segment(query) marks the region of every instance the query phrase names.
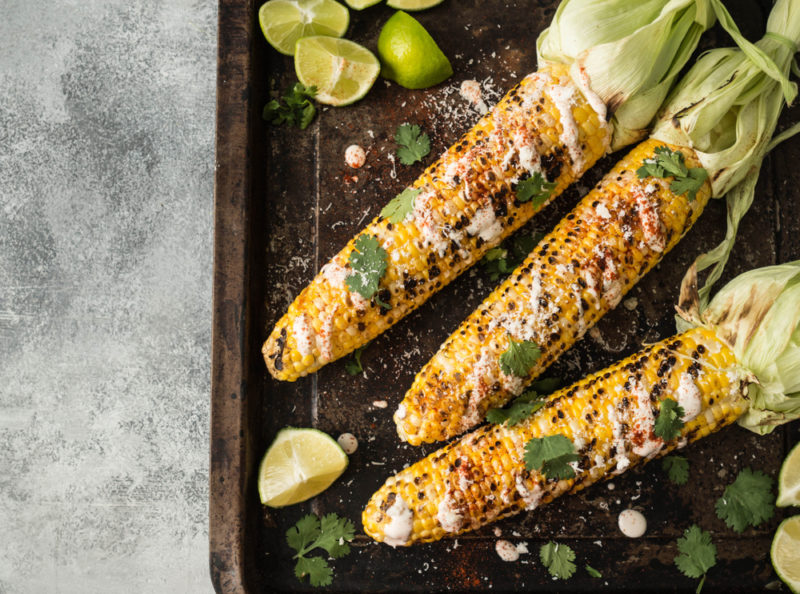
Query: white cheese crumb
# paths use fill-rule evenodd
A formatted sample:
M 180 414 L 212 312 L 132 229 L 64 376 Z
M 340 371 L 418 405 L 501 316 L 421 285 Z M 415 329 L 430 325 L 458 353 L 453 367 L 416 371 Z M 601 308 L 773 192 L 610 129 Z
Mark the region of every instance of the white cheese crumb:
M 639 538 L 646 532 L 647 524 L 645 517 L 638 511 L 630 509 L 626 509 L 619 514 L 618 521 L 618 525 L 621 532 L 626 536 L 632 538 Z
M 482 97 L 482 94 L 480 84 L 474 80 L 466 80 L 461 83 L 459 92 L 462 98 L 463 98 L 475 107 L 478 111 L 482 115 L 488 112 L 488 108 Z
M 638 299 L 634 297 L 633 297 L 623 301 L 623 305 L 627 310 L 631 311 L 635 310 L 638 305 Z
M 508 541 L 500 539 L 496 543 L 495 548 L 498 555 L 503 561 L 509 562 L 513 562 L 519 559 L 520 553 L 515 545 Z
M 377 400 L 372 402 L 373 407 L 383 409 L 387 408 L 388 404 L 385 400 Z
M 358 444 L 358 440 L 353 434 L 349 433 L 343 433 L 337 438 L 337 442 L 344 452 L 348 455 L 353 453 L 357 450 Z

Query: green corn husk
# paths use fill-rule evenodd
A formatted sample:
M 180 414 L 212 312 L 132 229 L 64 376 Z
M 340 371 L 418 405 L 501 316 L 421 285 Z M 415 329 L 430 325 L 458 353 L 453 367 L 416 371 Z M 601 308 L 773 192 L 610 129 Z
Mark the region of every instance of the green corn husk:
M 751 374 L 753 381 L 749 388 L 750 408 L 738 421 L 741 426 L 760 434 L 769 433 L 778 425 L 800 418 L 800 260 L 785 264 L 761 268 L 740 275 L 723 287 L 706 307 L 701 307 L 696 289 L 696 270 L 694 265 L 687 274 L 682 287 L 678 329 L 682 331 L 700 325 L 710 328 L 732 349 L 742 367 Z
M 553 62 L 569 64 L 571 76 L 578 86 L 588 86 L 608 108 L 614 133 L 610 149 L 615 150 L 642 139 L 679 72 L 689 59 L 704 31 L 715 23 L 712 0 L 563 0 L 559 6 L 550 27 L 541 34 L 537 41 L 537 52 L 540 65 Z

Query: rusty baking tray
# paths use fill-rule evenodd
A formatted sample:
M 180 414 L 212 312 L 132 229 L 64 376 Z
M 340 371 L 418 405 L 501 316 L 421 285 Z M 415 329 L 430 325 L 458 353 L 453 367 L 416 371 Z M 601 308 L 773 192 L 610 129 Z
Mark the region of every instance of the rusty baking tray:
M 452 60 L 456 75 L 441 86 L 424 91 L 408 91 L 379 80 L 365 100 L 345 109 L 324 109 L 306 132 L 270 127 L 259 116 L 272 91 L 284 89 L 295 80 L 291 61 L 270 49 L 260 34 L 253 0 L 221 0 L 219 7 L 219 35 L 210 499 L 210 568 L 217 592 L 275 592 L 312 590 L 296 580 L 284 533 L 303 513 L 335 511 L 355 521 L 358 533 L 351 556 L 335 561 L 333 591 L 515 591 L 520 590 L 694 591 L 695 582 L 683 577 L 673 565 L 676 538 L 694 521 L 712 532 L 720 562 L 709 574 L 704 591 L 756 591 L 776 580 L 767 555 L 773 531 L 786 512 L 779 510 L 770 522 L 737 536 L 715 517 L 714 503 L 739 469 L 747 465 L 775 476 L 788 446 L 800 438 L 797 423 L 762 439 L 733 426 L 684 450 L 691 463 L 691 486 L 671 486 L 658 464 L 648 465 L 585 491 L 496 524 L 506 539 L 527 542 L 531 553 L 507 564 L 496 555 L 494 526 L 448 541 L 396 550 L 372 542 L 360 532 L 360 509 L 389 475 L 431 451 L 431 447 L 415 448 L 398 442 L 391 415 L 416 372 L 457 325 L 488 293 L 493 285 L 479 266 L 458 279 L 417 311 L 377 339 L 362 354 L 366 374 L 350 377 L 343 359 L 296 383 L 276 383 L 266 372 L 259 350 L 273 323 L 317 270 L 393 196 L 423 169 L 392 163 L 394 129 L 406 121 L 420 124 L 432 137 L 432 156 L 441 152 L 479 117 L 456 92 L 462 80 L 476 79 L 492 102 L 536 66 L 534 40 L 553 15 L 556 1 L 451 0 L 418 16 Z M 695 255 L 719 242 L 724 230 L 724 203 L 715 200 L 683 242 L 627 296 L 636 300 L 611 312 L 547 374 L 573 381 L 675 331 L 672 314 L 681 276 Z M 277 430 L 285 425 L 315 426 L 335 436 L 347 430 L 358 437 L 360 445 L 343 477 L 313 501 L 276 512 L 260 507 L 254 480 L 258 462 Z M 800 210 L 800 138 L 781 145 L 765 162 L 754 209 L 744 220 L 726 278 L 750 268 L 800 258 L 798 222 Z M 552 581 L 538 562 L 538 545 L 552 539 L 569 544 L 576 552 L 580 570 L 570 581 Z M 586 178 L 521 231 L 549 230 L 620 155 L 605 158 Z M 348 37 L 374 49 L 379 28 L 392 11 L 383 5 L 352 12 Z M 762 34 L 768 1 L 727 3 L 751 39 Z M 629 506 L 642 510 L 650 524 L 645 538 L 628 540 L 617 530 L 617 513 Z M 344 148 L 355 142 L 368 149 L 367 165 L 359 171 L 348 170 L 343 161 Z M 702 43 L 706 46 L 729 42 L 716 30 Z M 601 571 L 604 579 L 591 579 L 582 568 L 586 563 Z M 788 110 L 784 121 L 797 121 L 798 113 Z

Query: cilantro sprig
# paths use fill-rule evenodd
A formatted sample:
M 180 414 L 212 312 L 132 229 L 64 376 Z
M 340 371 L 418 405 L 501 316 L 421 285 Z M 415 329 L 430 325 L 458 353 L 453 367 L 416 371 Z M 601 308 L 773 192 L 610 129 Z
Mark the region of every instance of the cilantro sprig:
M 363 372 L 363 368 L 361 360 L 361 355 L 368 345 L 368 344 L 362 346 L 357 348 L 352 354 L 352 358 L 348 360 L 345 364 L 345 369 L 348 374 L 352 376 L 358 375 L 358 374 Z
M 700 529 L 698 525 L 693 525 L 684 532 L 684 535 L 677 542 L 677 547 L 680 554 L 674 558 L 675 564 L 684 575 L 690 578 L 702 578 L 697 587 L 696 594 L 700 593 L 706 577 L 707 571 L 715 565 L 717 549 L 711 541 L 711 537 L 709 533 Z
M 354 273 L 346 277 L 345 282 L 350 291 L 358 293 L 365 299 L 371 299 L 377 294 L 380 280 L 386 271 L 388 255 L 375 236 L 367 235 L 361 235 L 355 240 L 354 248 L 349 257 L 348 261 Z M 379 305 L 387 308 L 391 307 L 378 300 Z
M 603 577 L 601 573 L 597 570 L 587 564 L 585 567 L 587 573 L 590 577 L 595 578 L 601 578 Z
M 501 424 L 505 423 L 508 426 L 512 426 L 524 420 L 544 406 L 545 402 L 542 395 L 535 391 L 527 391 L 513 400 L 512 404 L 506 409 L 493 408 L 488 410 L 486 418 L 490 422 L 496 424 Z
M 537 209 L 547 201 L 550 197 L 557 184 L 552 182 L 548 182 L 540 172 L 536 172 L 531 176 L 518 182 L 515 189 L 517 201 L 525 203 L 532 200 L 535 208 Z
M 403 165 L 410 165 L 421 160 L 430 153 L 430 140 L 428 134 L 421 132 L 419 125 L 411 125 L 406 123 L 399 126 L 396 131 L 395 136 L 395 140 L 399 146 L 397 150 L 397 155 Z
M 507 239 L 501 245 L 491 249 L 486 253 L 481 261 L 482 266 L 492 282 L 512 272 L 517 266 L 521 264 L 542 238 L 544 234 L 536 233 L 532 235 L 524 234 Z
M 724 521 L 731 528 L 737 532 L 742 532 L 749 526 L 757 526 L 773 516 L 775 509 L 775 498 L 772 492 L 772 479 L 761 471 L 754 471 L 749 468 L 745 468 L 740 471 L 733 483 L 727 486 L 721 498 L 717 500 L 715 508 L 718 517 Z
M 560 480 L 576 477 L 573 467 L 569 463 L 577 462 L 579 458 L 574 443 L 564 435 L 559 434 L 540 438 L 532 438 L 526 443 L 523 458 L 527 470 L 539 470 L 548 479 L 554 478 Z
M 685 457 L 674 455 L 670 455 L 662 458 L 662 468 L 667 474 L 671 482 L 677 485 L 683 485 L 688 482 L 689 472 L 689 462 Z
M 277 100 L 272 100 L 265 105 L 262 114 L 263 119 L 274 125 L 288 124 L 303 130 L 311 123 L 317 111 L 311 100 L 316 94 L 317 90 L 315 86 L 306 87 L 298 82 L 291 87 L 282 98 L 283 103 Z
M 655 158 L 644 160 L 644 164 L 637 170 L 637 175 L 640 179 L 648 177 L 656 177 L 661 178 L 674 177 L 669 189 L 678 196 L 688 192 L 689 199 L 694 200 L 698 191 L 702 186 L 708 175 L 704 168 L 687 168 L 684 161 L 684 155 L 679 151 L 673 151 L 665 146 L 655 148 Z
M 576 566 L 574 562 L 576 556 L 573 550 L 569 546 L 551 541 L 541 546 L 540 551 L 540 559 L 543 565 L 554 578 L 559 579 L 569 579 L 576 572 Z
M 667 398 L 661 402 L 661 407 L 657 418 L 654 425 L 654 434 L 665 441 L 669 441 L 679 436 L 684 423 L 682 419 L 685 413 L 682 407 L 673 399 Z
M 405 219 L 407 215 L 414 210 L 415 202 L 416 197 L 423 191 L 419 189 L 406 188 L 405 190 L 393 198 L 381 211 L 380 216 L 386 218 L 392 223 L 399 223 Z
M 329 556 L 335 559 L 340 558 L 350 553 L 350 547 L 348 543 L 354 539 L 354 526 L 350 520 L 340 517 L 335 512 L 319 518 L 313 514 L 309 514 L 300 519 L 296 524 L 285 533 L 288 545 L 297 552 L 292 559 L 298 559 L 295 568 L 295 575 L 301 581 L 307 575 L 312 586 L 326 586 L 332 584 L 333 572 L 324 557 L 305 557 L 309 552 L 316 548 L 320 548 L 327 552 Z
M 526 377 L 532 367 L 541 355 L 541 349 L 535 342 L 526 340 L 518 342 L 513 339 L 509 332 L 508 337 L 508 348 L 500 355 L 499 364 L 502 372 L 506 375 L 513 375 L 519 377 Z

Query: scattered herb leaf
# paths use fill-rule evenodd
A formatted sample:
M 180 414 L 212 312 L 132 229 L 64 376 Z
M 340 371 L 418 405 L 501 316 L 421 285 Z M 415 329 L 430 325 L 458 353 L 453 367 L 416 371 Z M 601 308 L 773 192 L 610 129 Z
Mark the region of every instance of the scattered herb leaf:
M 361 355 L 368 345 L 369 344 L 365 344 L 354 351 L 351 358 L 346 362 L 345 367 L 347 373 L 352 376 L 358 375 L 358 374 L 363 372 L 363 368 L 361 360 Z
M 689 462 L 685 457 L 674 455 L 663 457 L 662 462 L 662 468 L 667 474 L 671 482 L 678 485 L 683 485 L 688 482 L 689 472 Z
M 685 413 L 682 407 L 673 399 L 667 398 L 662 401 L 658 416 L 654 425 L 654 434 L 665 441 L 669 441 L 679 436 L 681 429 L 684 425 L 682 418 Z
M 523 457 L 527 470 L 539 470 L 548 479 L 552 478 L 561 480 L 575 477 L 575 472 L 570 463 L 577 462 L 579 458 L 574 443 L 564 435 L 559 434 L 540 438 L 532 438 L 526 443 Z
M 575 560 L 575 552 L 568 546 L 551 541 L 540 548 L 540 559 L 542 563 L 547 569 L 550 575 L 558 579 L 569 579 L 575 573 L 576 567 L 573 561 Z
M 585 568 L 590 577 L 597 578 L 602 578 L 602 574 L 598 571 L 589 565 L 587 564 Z
M 689 199 L 694 200 L 698 191 L 702 186 L 708 175 L 704 168 L 686 168 L 683 154 L 679 151 L 673 151 L 665 146 L 660 146 L 655 149 L 655 157 L 651 159 L 645 159 L 643 164 L 637 171 L 637 175 L 640 179 L 651 176 L 660 178 L 673 177 L 670 187 L 671 191 L 677 195 L 681 195 L 688 192 Z
M 535 208 L 542 206 L 550 197 L 557 184 L 552 182 L 547 182 L 540 172 L 535 172 L 532 176 L 518 182 L 515 189 L 517 201 L 525 203 L 532 200 Z
M 317 90 L 315 86 L 306 87 L 298 82 L 291 87 L 282 98 L 283 103 L 277 100 L 272 100 L 265 105 L 262 115 L 263 119 L 274 125 L 279 125 L 287 123 L 303 130 L 310 124 L 316 113 L 316 109 L 311 100 L 316 94 Z
M 406 123 L 399 126 L 396 131 L 395 140 L 399 146 L 397 154 L 402 164 L 409 165 L 421 160 L 430 152 L 430 140 L 427 134 L 422 132 L 418 125 L 411 125 Z
M 392 223 L 399 223 L 405 219 L 407 215 L 413 211 L 416 197 L 423 191 L 420 189 L 415 189 L 407 188 L 392 199 L 381 211 L 380 216 L 386 218 Z
M 486 253 L 481 261 L 482 266 L 492 282 L 496 281 L 510 273 L 521 264 L 543 236 L 543 234 L 537 233 L 531 235 L 524 234 L 507 239 L 499 246 L 491 249 Z
M 347 286 L 350 291 L 359 293 L 365 299 L 370 299 L 378 293 L 379 282 L 386 270 L 388 253 L 381 247 L 377 237 L 369 235 L 360 235 L 355 242 L 354 249 L 350 255 L 348 261 L 353 271 L 345 280 Z
M 505 423 L 509 426 L 515 425 L 543 407 L 545 403 L 543 397 L 534 391 L 527 391 L 513 400 L 512 404 L 506 409 L 493 408 L 488 410 L 486 419 L 491 423 L 500 424 Z
M 541 350 L 535 342 L 526 340 L 517 342 L 508 333 L 508 348 L 500 355 L 499 364 L 502 372 L 507 375 L 514 375 L 518 377 L 526 377 L 531 368 L 541 355 Z
M 744 468 L 740 472 L 734 482 L 727 486 L 721 498 L 716 501 L 716 513 L 728 526 L 737 532 L 742 532 L 749 526 L 757 526 L 773 516 L 775 509 L 775 498 L 772 492 L 772 479 L 761 471 L 754 471 L 749 468 Z
M 692 525 L 676 543 L 680 554 L 673 560 L 681 572 L 689 578 L 702 578 L 696 591 L 697 594 L 701 591 L 708 570 L 716 565 L 716 547 L 711 541 L 711 537 L 709 533 L 700 529 L 698 525 Z
M 295 571 L 296 576 L 300 581 L 307 575 L 312 586 L 326 586 L 332 583 L 333 572 L 324 557 L 306 557 L 305 555 L 317 547 L 326 551 L 330 557 L 335 559 L 347 555 L 350 551 L 349 542 L 354 538 L 354 526 L 350 520 L 340 517 L 335 512 L 324 516 L 320 519 L 313 514 L 309 514 L 300 519 L 295 525 L 286 532 L 287 544 L 297 552 L 293 558 L 297 560 Z
M 561 381 L 559 378 L 543 378 L 533 381 L 529 386 L 530 389 L 538 392 L 543 395 L 548 395 L 556 390 L 561 385 Z

